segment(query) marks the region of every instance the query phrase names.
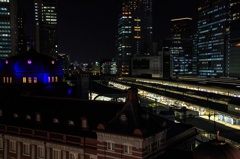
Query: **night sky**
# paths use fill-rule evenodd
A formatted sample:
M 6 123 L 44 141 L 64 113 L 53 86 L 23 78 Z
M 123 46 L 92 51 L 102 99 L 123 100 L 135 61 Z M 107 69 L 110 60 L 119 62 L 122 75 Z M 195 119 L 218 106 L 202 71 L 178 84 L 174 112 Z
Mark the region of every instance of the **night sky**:
M 58 49 L 59 53 L 69 53 L 72 62 L 76 61 L 83 63 L 93 61 L 100 61 L 100 59 L 112 58 L 116 56 L 116 46 L 115 46 L 118 18 L 118 0 L 58 0 Z M 158 41 L 167 37 L 170 31 L 170 19 L 186 17 L 190 17 L 193 18 L 193 25 L 196 26 L 197 20 L 197 0 L 153 0 L 153 41 Z M 18 6 L 25 8 L 27 19 L 27 23 L 28 36 L 33 35 L 34 25 L 34 7 L 33 0 L 18 0 Z

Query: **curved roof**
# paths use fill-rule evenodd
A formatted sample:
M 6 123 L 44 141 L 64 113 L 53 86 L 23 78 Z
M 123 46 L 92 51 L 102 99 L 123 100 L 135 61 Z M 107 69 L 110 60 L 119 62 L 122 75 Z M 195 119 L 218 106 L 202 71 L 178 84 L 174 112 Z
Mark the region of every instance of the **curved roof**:
M 8 60 L 2 61 L 0 63 L 0 70 L 1 72 L 16 73 L 20 72 L 19 73 L 23 72 L 25 73 L 29 72 L 33 73 L 32 72 L 36 73 L 36 72 L 40 73 L 51 72 L 62 72 L 62 69 L 60 63 L 51 57 L 48 56 L 43 54 L 38 53 L 34 50 L 31 50 L 24 53 L 18 54 L 7 59 Z
M 234 146 L 219 140 L 219 135 L 218 135 L 217 134 L 217 139 L 204 143 L 200 145 L 195 149 L 193 153 L 194 159 L 202 159 L 204 158 L 209 159 L 207 158 L 216 159 L 239 159 L 240 157 L 240 150 Z M 219 134 L 219 131 L 218 133 Z

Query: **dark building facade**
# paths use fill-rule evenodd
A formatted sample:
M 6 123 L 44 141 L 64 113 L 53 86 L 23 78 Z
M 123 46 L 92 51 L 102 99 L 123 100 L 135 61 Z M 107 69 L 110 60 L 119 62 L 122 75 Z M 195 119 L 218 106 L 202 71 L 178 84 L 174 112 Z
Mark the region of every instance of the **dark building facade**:
M 17 20 L 17 1 L 15 0 L 0 0 L 0 44 L 0 59 L 5 59 L 18 53 L 18 32 L 17 25 L 18 27 Z
M 19 53 L 26 52 L 27 50 L 27 30 L 26 25 L 27 27 L 26 22 L 26 16 L 25 12 L 23 8 L 18 8 L 18 35 Z
M 120 6 L 120 11 L 118 25 L 117 48 L 118 46 L 118 74 L 121 76 L 131 76 L 131 58 L 135 55 L 146 56 L 151 55 L 152 51 L 151 47 L 152 45 L 152 0 L 122 0 Z
M 37 52 L 42 52 L 40 53 L 46 54 L 55 58 L 57 57 L 58 46 L 58 42 L 57 23 L 57 0 L 34 0 L 35 20 L 35 32 L 34 45 Z
M 198 66 L 198 76 L 203 77 L 210 77 L 212 76 L 217 77 L 224 76 L 228 76 L 228 72 L 225 68 L 229 62 L 228 57 L 227 59 L 230 46 L 229 42 L 230 36 L 230 30 L 229 26 L 231 21 L 229 11 L 229 4 L 228 0 L 215 0 L 209 1 L 201 0 L 199 1 L 198 16 L 198 43 L 197 41 L 198 46 L 197 50 Z
M 172 38 L 177 39 L 184 38 L 184 35 L 189 37 L 189 35 L 185 35 L 186 33 L 190 34 L 190 31 L 192 27 L 192 18 L 189 18 L 187 17 L 185 18 L 171 19 L 171 22 L 170 35 Z M 186 32 L 185 34 L 183 33 Z

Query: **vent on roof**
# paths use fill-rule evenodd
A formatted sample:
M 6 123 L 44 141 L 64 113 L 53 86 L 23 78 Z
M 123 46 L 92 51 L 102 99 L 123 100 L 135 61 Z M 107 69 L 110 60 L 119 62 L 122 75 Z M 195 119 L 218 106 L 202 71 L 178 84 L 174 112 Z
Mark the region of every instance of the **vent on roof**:
M 15 113 L 14 116 L 16 118 L 18 118 L 18 114 Z

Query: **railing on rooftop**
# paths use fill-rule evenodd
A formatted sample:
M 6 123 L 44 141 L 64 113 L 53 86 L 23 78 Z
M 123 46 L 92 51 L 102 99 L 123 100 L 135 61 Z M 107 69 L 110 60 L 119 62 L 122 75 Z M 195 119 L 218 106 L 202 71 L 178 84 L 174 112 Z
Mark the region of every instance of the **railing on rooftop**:
M 78 145 L 83 146 L 84 146 L 84 142 L 83 137 L 76 136 L 64 134 L 54 132 L 50 132 L 46 131 L 38 130 L 27 128 L 12 126 L 8 125 L 0 124 L 0 132 L 11 133 L 19 135 L 35 137 L 35 138 L 39 138 L 47 140 L 58 141 L 65 143 L 69 143 Z M 90 143 L 89 145 L 95 147 L 95 146 Z

